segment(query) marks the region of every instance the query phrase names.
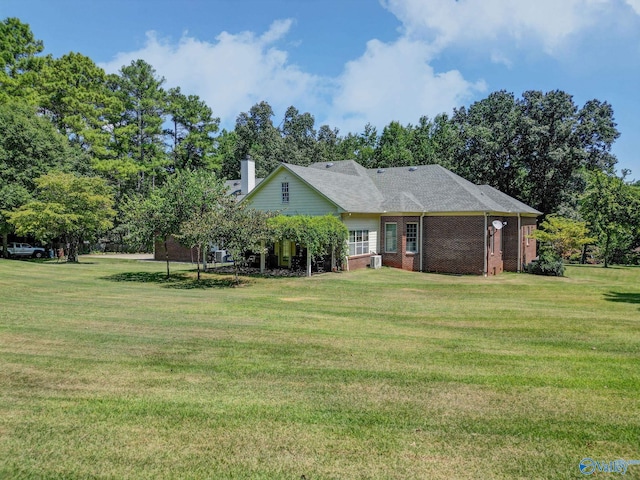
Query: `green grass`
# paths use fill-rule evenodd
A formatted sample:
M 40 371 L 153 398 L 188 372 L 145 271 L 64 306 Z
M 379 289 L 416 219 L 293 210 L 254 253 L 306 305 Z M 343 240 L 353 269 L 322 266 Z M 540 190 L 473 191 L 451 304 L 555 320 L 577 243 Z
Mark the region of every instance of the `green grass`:
M 388 269 L 285 279 L 245 278 L 241 287 L 231 288 L 229 276 L 207 274 L 198 285 L 189 266 L 175 264 L 172 279 L 164 280 L 164 263 L 86 258 L 79 265 L 0 260 L 0 478 L 154 478 L 317 479 L 582 478 L 577 466 L 584 456 L 599 460 L 640 459 L 640 268 L 568 267 L 566 279 L 510 274 L 489 278 L 419 274 Z M 630 466 L 625 478 L 640 478 L 640 466 Z

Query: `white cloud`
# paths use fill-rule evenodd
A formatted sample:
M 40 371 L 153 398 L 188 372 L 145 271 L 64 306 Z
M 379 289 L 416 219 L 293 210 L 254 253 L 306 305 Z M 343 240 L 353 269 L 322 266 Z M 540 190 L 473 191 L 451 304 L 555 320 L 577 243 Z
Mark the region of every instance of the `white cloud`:
M 606 15 L 629 14 L 631 8 L 640 13 L 640 0 L 539 0 L 532 2 L 509 0 L 382 0 L 382 4 L 402 22 L 403 28 L 398 38 L 390 43 L 370 39 L 363 55 L 346 63 L 340 76 L 333 78 L 310 74 L 290 62 L 287 51 L 280 46 L 293 27 L 294 21 L 290 19 L 274 21 L 266 32 L 219 33 L 212 42 L 191 38 L 186 32 L 177 43 L 163 39 L 153 32 L 148 33 L 146 45 L 140 50 L 119 54 L 110 62 L 101 66 L 111 73 L 134 60 L 141 57 L 155 67 L 158 74 L 166 78 L 168 87 L 180 86 L 185 93 L 199 95 L 222 120 L 223 126 L 232 129 L 237 115 L 261 100 L 268 101 L 276 113 L 276 123 L 289 105 L 314 114 L 318 125 L 325 122 L 343 132 L 360 132 L 367 122 L 381 128 L 393 120 L 416 123 L 421 115 L 435 116 L 475 99 L 488 88 L 481 79 L 465 79 L 458 66 L 439 71 L 434 67 L 439 56 L 448 51 L 475 49 L 493 63 L 510 69 L 517 67 L 517 55 L 530 52 L 532 47 L 553 54 L 562 49 L 570 37 L 583 34 Z
M 383 5 L 403 22 L 405 33 L 409 37 L 427 39 L 436 49 L 441 50 L 453 44 L 460 45 L 470 45 L 480 42 L 500 41 L 506 37 L 517 43 L 534 41 L 540 43 L 548 54 L 552 54 L 567 38 L 596 24 L 603 13 L 610 9 L 612 2 L 608 0 L 538 0 L 534 1 L 502 0 L 383 0 Z M 637 4 L 640 0 L 625 0 L 630 4 Z
M 184 93 L 198 95 L 212 108 L 215 116 L 220 116 L 224 125 L 233 127 L 236 116 L 258 102 L 267 100 L 276 111 L 283 111 L 290 105 L 309 104 L 308 97 L 313 97 L 324 88 L 322 79 L 303 71 L 288 62 L 287 52 L 273 45 L 287 34 L 292 24 L 292 20 L 281 20 L 273 22 L 268 31 L 259 36 L 251 32 L 235 34 L 221 32 L 214 43 L 199 40 L 185 35 L 177 44 L 159 38 L 155 32 L 148 32 L 146 45 L 140 50 L 118 54 L 112 61 L 100 65 L 108 72 L 114 73 L 135 59 L 143 59 L 153 66 L 159 76 L 165 77 L 167 87 L 180 86 Z
M 316 118 L 318 127 L 322 122 L 339 128 L 343 133 L 361 131 L 367 122 L 381 127 L 393 120 L 416 123 L 421 115 L 434 116 L 460 105 L 476 91 L 484 88 L 483 83 L 468 83 L 458 70 L 438 73 L 428 64 L 434 52 L 427 43 L 403 38 L 388 44 L 375 40 L 368 42 L 365 54 L 346 64 L 342 75 L 337 78 L 321 77 L 307 73 L 289 62 L 287 52 L 276 47 L 276 43 L 287 35 L 293 24 L 291 20 L 274 21 L 269 30 L 260 35 L 248 31 L 236 34 L 221 32 L 212 43 L 189 37 L 186 32 L 177 44 L 161 38 L 154 32 L 148 32 L 145 46 L 140 50 L 118 54 L 112 61 L 101 65 L 106 71 L 113 73 L 140 57 L 155 67 L 157 75 L 165 77 L 167 87 L 180 86 L 184 93 L 199 95 L 213 110 L 215 115 L 221 117 L 223 126 L 232 129 L 237 115 L 263 99 L 269 103 L 276 111 L 276 122 L 288 106 L 293 105 L 302 111 L 310 111 Z
M 396 42 L 387 44 L 376 40 L 368 42 L 366 52 L 359 58 L 348 63 L 343 74 L 338 81 L 339 88 L 333 102 L 332 117 L 329 123 L 340 125 L 348 131 L 361 131 L 363 126 L 368 122 L 379 127 L 384 126 L 394 119 L 403 123 L 416 123 L 422 115 L 434 116 L 442 112 L 450 112 L 452 108 L 461 105 L 475 93 L 485 89 L 483 82 L 471 83 L 465 80 L 458 70 L 438 73 L 429 65 L 433 51 L 426 43 L 401 38 Z
M 640 16 L 640 0 L 626 0 L 626 4 L 632 8 L 638 16 L 639 14 Z

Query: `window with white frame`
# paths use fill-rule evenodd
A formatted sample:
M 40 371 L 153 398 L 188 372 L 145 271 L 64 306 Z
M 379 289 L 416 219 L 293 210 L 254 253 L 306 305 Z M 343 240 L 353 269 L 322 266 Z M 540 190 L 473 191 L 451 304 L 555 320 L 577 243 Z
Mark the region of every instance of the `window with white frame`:
M 349 240 L 348 244 L 349 248 L 349 256 L 367 254 L 370 252 L 369 247 L 369 230 L 349 230 Z
M 406 223 L 406 253 L 418 253 L 417 234 L 418 228 L 417 223 Z
M 397 223 L 385 223 L 385 253 L 397 253 Z
M 287 182 L 282 182 L 281 185 L 282 199 L 282 203 L 289 203 L 289 183 Z

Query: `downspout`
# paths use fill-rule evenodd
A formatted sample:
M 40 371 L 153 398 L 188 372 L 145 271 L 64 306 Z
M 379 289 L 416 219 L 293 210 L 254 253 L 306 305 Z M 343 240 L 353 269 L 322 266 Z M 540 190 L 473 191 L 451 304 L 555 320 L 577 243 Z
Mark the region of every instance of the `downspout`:
M 517 258 L 518 263 L 517 266 L 517 273 L 521 273 L 522 257 L 522 243 L 521 222 L 521 217 L 519 212 L 517 217 L 518 219 L 518 244 L 517 248 L 518 253 Z
M 483 274 L 486 278 L 488 274 L 488 241 L 487 237 L 488 225 L 488 212 L 485 212 L 484 215 L 484 260 Z
M 419 266 L 419 271 L 423 273 L 423 233 L 424 235 L 423 228 L 423 220 L 426 213 L 427 212 L 423 211 L 420 218 L 420 238 L 419 249 L 420 253 Z

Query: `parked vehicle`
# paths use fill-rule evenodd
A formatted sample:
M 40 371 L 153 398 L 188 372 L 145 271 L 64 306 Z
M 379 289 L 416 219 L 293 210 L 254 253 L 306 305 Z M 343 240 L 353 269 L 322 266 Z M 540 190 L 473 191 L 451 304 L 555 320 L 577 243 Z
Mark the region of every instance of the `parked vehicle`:
M 46 250 L 41 247 L 34 247 L 29 244 L 25 243 L 15 242 L 9 242 L 8 247 L 8 251 L 9 257 L 21 257 L 42 258 L 46 257 Z

